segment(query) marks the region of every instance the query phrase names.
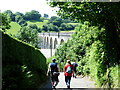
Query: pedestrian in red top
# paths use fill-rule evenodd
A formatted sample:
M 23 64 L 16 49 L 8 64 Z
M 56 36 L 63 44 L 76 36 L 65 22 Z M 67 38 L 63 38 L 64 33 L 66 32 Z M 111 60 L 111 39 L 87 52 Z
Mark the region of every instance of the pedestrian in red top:
M 64 65 L 64 69 L 65 81 L 68 89 L 69 87 L 70 89 L 70 84 L 73 71 L 73 64 L 72 66 L 70 60 L 67 60 L 67 62 L 65 66 Z

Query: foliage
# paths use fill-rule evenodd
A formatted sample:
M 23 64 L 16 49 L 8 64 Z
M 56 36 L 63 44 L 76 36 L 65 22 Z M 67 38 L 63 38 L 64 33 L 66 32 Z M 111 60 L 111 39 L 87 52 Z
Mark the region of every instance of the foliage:
M 11 10 L 7 10 L 3 12 L 6 14 L 7 14 L 7 15 L 10 19 L 11 21 L 15 21 L 15 16 L 12 12 Z
M 117 64 L 118 56 L 117 58 L 118 52 L 117 54 L 117 49 L 115 49 L 115 48 L 111 51 L 108 52 L 113 52 L 116 54 L 107 55 L 107 48 L 105 44 L 107 37 L 106 39 L 106 34 L 105 29 L 101 28 L 100 30 L 98 27 L 92 26 L 87 22 L 83 23 L 85 24 L 80 24 L 80 25 L 76 27 L 76 31 L 72 36 L 72 38 L 65 43 L 61 45 L 60 46 L 56 51 L 55 56 L 59 60 L 61 69 L 65 63 L 67 59 L 70 59 L 72 61 L 76 61 L 79 65 L 77 69 L 77 74 L 86 75 L 90 75 L 95 81 L 98 87 L 102 87 L 100 86 L 107 87 L 118 87 L 118 85 L 117 81 L 114 80 L 117 78 L 118 78 L 117 72 L 118 69 L 116 68 Z M 114 68 L 116 71 L 113 72 L 110 68 Z M 113 77 L 114 74 L 117 77 Z M 110 66 L 108 64 L 109 62 Z M 115 84 L 116 82 L 116 86 Z
M 20 15 L 16 15 L 15 18 L 15 23 L 16 21 L 19 25 L 23 26 L 27 26 L 27 24 L 23 17 L 23 16 Z
M 74 26 L 71 24 L 62 23 L 60 27 L 61 32 L 62 31 L 67 30 L 74 30 L 75 26 Z
M 59 30 L 58 26 L 51 24 L 45 24 L 44 26 L 43 24 L 42 30 L 47 31 L 54 31 L 58 32 Z
M 24 19 L 24 15 L 22 13 L 18 12 L 17 11 L 14 15 L 12 12 L 13 11 L 7 10 L 3 12 L 7 15 L 7 17 L 11 19 L 11 21 L 15 21 L 16 22 L 20 25 L 22 26 L 26 26 L 27 24 L 25 20 Z
M 40 34 L 41 30 L 40 28 L 37 28 L 39 27 L 35 24 L 29 24 L 28 26 L 33 29 L 36 29 Z
M 42 53 L 37 49 L 33 47 L 32 46 L 27 44 L 12 37 L 7 35 L 7 34 L 2 33 L 2 42 L 3 40 L 2 49 L 2 67 L 2 88 L 6 90 L 8 90 L 12 88 L 18 88 L 22 89 L 27 88 L 38 88 L 46 79 L 47 81 L 46 75 L 47 67 L 46 63 L 46 59 Z
M 58 14 L 59 15 L 63 17 L 68 17 L 72 19 L 80 20 L 84 21 L 88 21 L 92 24 L 96 25 L 96 23 L 99 27 L 99 25 L 104 26 L 108 25 L 108 24 L 110 20 L 114 21 L 114 23 L 118 26 L 120 21 L 119 20 L 119 16 L 120 12 L 118 12 L 120 8 L 119 3 L 113 2 L 115 3 L 103 2 L 52 2 L 49 4 L 53 7 L 56 7 L 56 5 L 59 9 L 60 7 Z
M 40 17 L 40 21 L 43 22 L 44 21 L 44 17 Z
M 6 13 L 7 15 L 11 20 L 16 22 L 20 25 L 23 26 L 27 26 L 27 22 L 25 21 L 29 21 L 27 20 L 32 21 L 33 21 L 33 20 L 37 22 L 37 21 L 42 22 L 44 21 L 44 17 L 41 17 L 41 13 L 40 15 L 39 12 L 34 10 L 29 11 L 31 12 L 26 12 L 25 14 L 18 12 L 14 13 L 16 14 L 12 13 L 12 11 L 8 10 L 4 11 L 5 15 Z M 46 15 L 47 15 L 47 14 L 46 13 Z
M 42 30 L 46 32 L 49 31 L 55 31 L 56 32 L 68 30 L 74 30 L 75 26 L 75 25 L 64 23 L 63 23 L 65 20 L 55 16 L 52 16 L 48 21 L 48 23 L 44 25 L 43 24 Z
M 26 12 L 24 17 L 26 21 L 27 20 L 34 20 L 39 21 L 40 20 L 41 14 L 38 13 L 40 12 L 33 10 L 29 12 Z
M 17 34 L 18 32 L 19 30 L 20 32 L 21 27 L 18 23 L 14 22 L 12 22 L 9 24 L 11 27 L 11 28 L 6 30 L 6 34 L 7 32 L 8 34 L 13 36 Z M 38 32 L 41 32 L 41 28 L 43 24 L 47 23 L 48 20 L 44 20 L 44 22 L 38 22 L 40 21 L 36 22 L 27 21 L 28 26 L 31 25 L 35 26 Z M 37 28 L 36 26 L 37 24 Z
M 39 47 L 37 46 L 38 44 L 38 32 L 36 28 L 31 26 L 24 26 L 26 27 L 22 27 L 20 30 L 19 32 L 18 30 L 18 35 L 17 33 L 16 38 L 18 38 L 18 39 L 28 43 L 36 47 Z
M 90 74 L 95 80 L 98 86 L 100 86 L 109 87 L 109 88 L 119 86 L 115 81 L 113 77 L 113 73 L 110 68 L 114 67 L 117 72 L 116 66 L 119 65 L 120 53 L 120 18 L 119 20 L 120 11 L 119 13 L 120 8 L 119 1 L 118 3 L 116 2 L 113 3 L 109 2 L 50 2 L 50 6 L 59 8 L 58 15 L 65 18 L 70 18 L 75 21 L 81 21 L 83 24 L 85 21 L 89 21 L 91 23 L 86 27 L 91 26 L 97 26 L 99 30 L 96 30 L 95 33 L 91 33 L 91 35 L 89 34 L 90 29 L 87 29 L 82 27 L 78 28 L 78 32 L 80 28 L 82 31 L 76 33 L 75 37 L 73 37 L 74 41 L 71 40 L 69 43 L 73 43 L 76 44 L 71 46 L 70 48 L 68 43 L 67 45 L 70 49 L 72 54 L 68 55 L 68 56 L 72 58 L 73 56 L 78 60 L 81 67 L 79 67 L 81 74 Z M 101 27 L 105 27 L 104 34 L 102 34 L 102 33 Z M 75 38 L 79 38 L 81 40 L 79 40 Z M 93 65 L 89 65 L 89 63 L 91 64 Z M 94 29 L 91 30 L 92 31 L 93 30 L 94 32 Z M 115 85 L 114 83 L 116 83 L 116 86 Z M 93 67 L 94 69 L 94 70 L 92 69 Z M 100 35 L 98 34 L 101 33 Z M 80 33 L 80 37 L 79 35 Z M 90 61 L 91 59 L 91 63 Z
M 50 16 L 48 14 L 44 14 L 44 18 L 48 18 Z
M 45 14 L 44 15 L 42 18 L 38 11 L 33 10 L 29 12 L 27 12 L 24 14 L 19 12 L 13 13 L 11 12 L 13 11 L 7 10 L 3 13 L 7 14 L 7 15 L 11 20 L 16 22 L 22 27 L 27 26 L 29 24 L 36 24 L 39 28 L 38 32 L 39 30 L 39 32 L 44 31 L 42 32 L 46 31 L 44 32 L 49 31 L 53 31 L 57 32 L 61 30 L 63 31 L 64 29 L 64 31 L 67 30 L 74 30 L 75 26 L 76 25 L 70 24 L 63 25 L 61 24 L 67 23 L 71 23 L 73 22 L 74 24 L 74 21 L 70 21 L 70 19 L 63 19 L 59 17 L 53 16 L 49 19 L 48 18 L 47 20 L 48 16 L 49 15 Z
M 15 16 L 19 15 L 17 16 L 22 16 L 24 19 L 24 14 L 20 12 L 16 12 L 15 15 Z
M 10 17 L 9 19 L 6 14 L 2 13 L 0 13 L 0 29 L 1 29 L 5 31 L 6 29 L 10 29 L 10 24 L 9 26 L 10 21 Z M 2 22 L 1 23 L 1 21 L 2 21 Z
M 10 25 L 12 27 L 5 32 L 8 33 L 10 35 L 16 35 L 20 29 L 21 27 L 18 23 L 14 22 L 11 22 Z
M 36 24 L 38 28 L 42 28 L 42 26 L 46 24 L 48 21 L 49 20 L 44 20 L 43 22 L 37 21 L 27 21 L 28 26 L 30 24 Z
M 109 41 L 107 42 L 111 42 L 109 44 L 113 43 L 117 43 L 117 46 L 116 47 L 120 49 L 119 47 L 120 43 L 119 38 L 120 40 L 120 18 L 119 20 L 120 11 L 119 13 L 120 8 L 119 1 L 118 3 L 116 2 L 110 3 L 112 2 L 50 2 L 50 6 L 54 7 L 58 7 L 59 8 L 58 15 L 60 15 L 62 17 L 66 18 L 70 18 L 75 21 L 80 21 L 84 22 L 85 21 L 89 21 L 91 25 L 95 25 L 99 27 L 99 28 L 104 27 L 106 31 L 106 37 L 107 37 Z M 110 46 L 110 48 L 114 48 L 114 46 Z M 111 41 L 112 39 L 112 43 Z

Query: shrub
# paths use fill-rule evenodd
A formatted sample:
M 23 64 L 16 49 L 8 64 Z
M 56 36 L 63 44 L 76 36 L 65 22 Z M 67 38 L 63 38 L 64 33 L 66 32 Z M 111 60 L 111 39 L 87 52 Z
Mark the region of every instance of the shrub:
M 36 88 L 46 80 L 46 69 L 47 71 L 46 59 L 42 53 L 36 48 L 14 38 L 6 34 L 2 33 L 2 67 L 2 84 L 3 88 L 7 90 L 7 89 L 14 88 Z

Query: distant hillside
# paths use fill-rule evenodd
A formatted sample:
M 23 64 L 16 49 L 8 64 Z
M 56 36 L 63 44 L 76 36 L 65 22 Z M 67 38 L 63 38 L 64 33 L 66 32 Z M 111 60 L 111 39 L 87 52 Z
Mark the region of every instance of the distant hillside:
M 28 25 L 31 24 L 35 24 L 39 27 L 42 28 L 42 26 L 48 22 L 48 20 L 44 20 L 44 22 L 34 21 L 27 21 Z
M 19 31 L 21 27 L 18 23 L 14 22 L 12 22 L 10 23 L 11 27 L 11 28 L 7 30 L 8 35 L 9 34 L 16 35 L 18 31 Z M 34 21 L 27 21 L 28 25 L 31 24 L 35 24 L 39 27 L 42 28 L 42 26 L 48 22 L 48 20 L 44 20 L 44 22 Z
M 67 24 L 78 25 L 78 23 L 77 23 L 69 23 Z
M 9 34 L 16 35 L 18 31 L 19 31 L 21 27 L 18 23 L 14 22 L 12 22 L 10 23 L 11 27 L 11 28 L 7 30 L 8 35 Z M 42 28 L 43 25 L 47 24 L 48 20 L 44 20 L 44 22 L 34 21 L 27 21 L 28 26 L 30 24 L 35 24 L 40 28 Z M 78 23 L 68 23 L 66 24 L 78 25 Z M 63 32 L 74 32 L 74 30 L 69 30 L 71 31 L 60 31 Z
M 15 22 L 11 22 L 11 24 L 10 22 L 11 28 L 7 30 L 7 33 L 10 34 L 14 35 L 18 33 L 17 32 L 20 30 L 21 26 L 17 23 Z

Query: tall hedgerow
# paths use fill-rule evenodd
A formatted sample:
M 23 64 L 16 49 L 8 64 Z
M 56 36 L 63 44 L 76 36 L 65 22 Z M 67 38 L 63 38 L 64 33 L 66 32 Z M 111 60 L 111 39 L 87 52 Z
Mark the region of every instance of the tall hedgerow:
M 108 41 L 109 41 L 106 35 L 106 30 L 103 28 L 99 28 L 95 26 L 90 26 L 89 22 L 85 22 L 84 24 L 79 23 L 81 24 L 76 28 L 76 32 L 72 35 L 72 38 L 65 43 L 63 44 L 57 49 L 55 54 L 57 58 L 59 61 L 61 69 L 62 69 L 64 64 L 65 64 L 66 60 L 69 59 L 72 61 L 76 61 L 79 65 L 77 69 L 77 74 L 82 75 L 87 75 L 91 76 L 91 77 L 96 83 L 97 87 L 119 87 L 118 80 L 117 81 L 114 79 L 119 79 L 118 76 L 118 62 L 117 64 L 118 58 L 118 54 L 116 48 L 110 49 L 111 48 L 107 46 Z M 112 55 L 111 52 L 114 52 Z

